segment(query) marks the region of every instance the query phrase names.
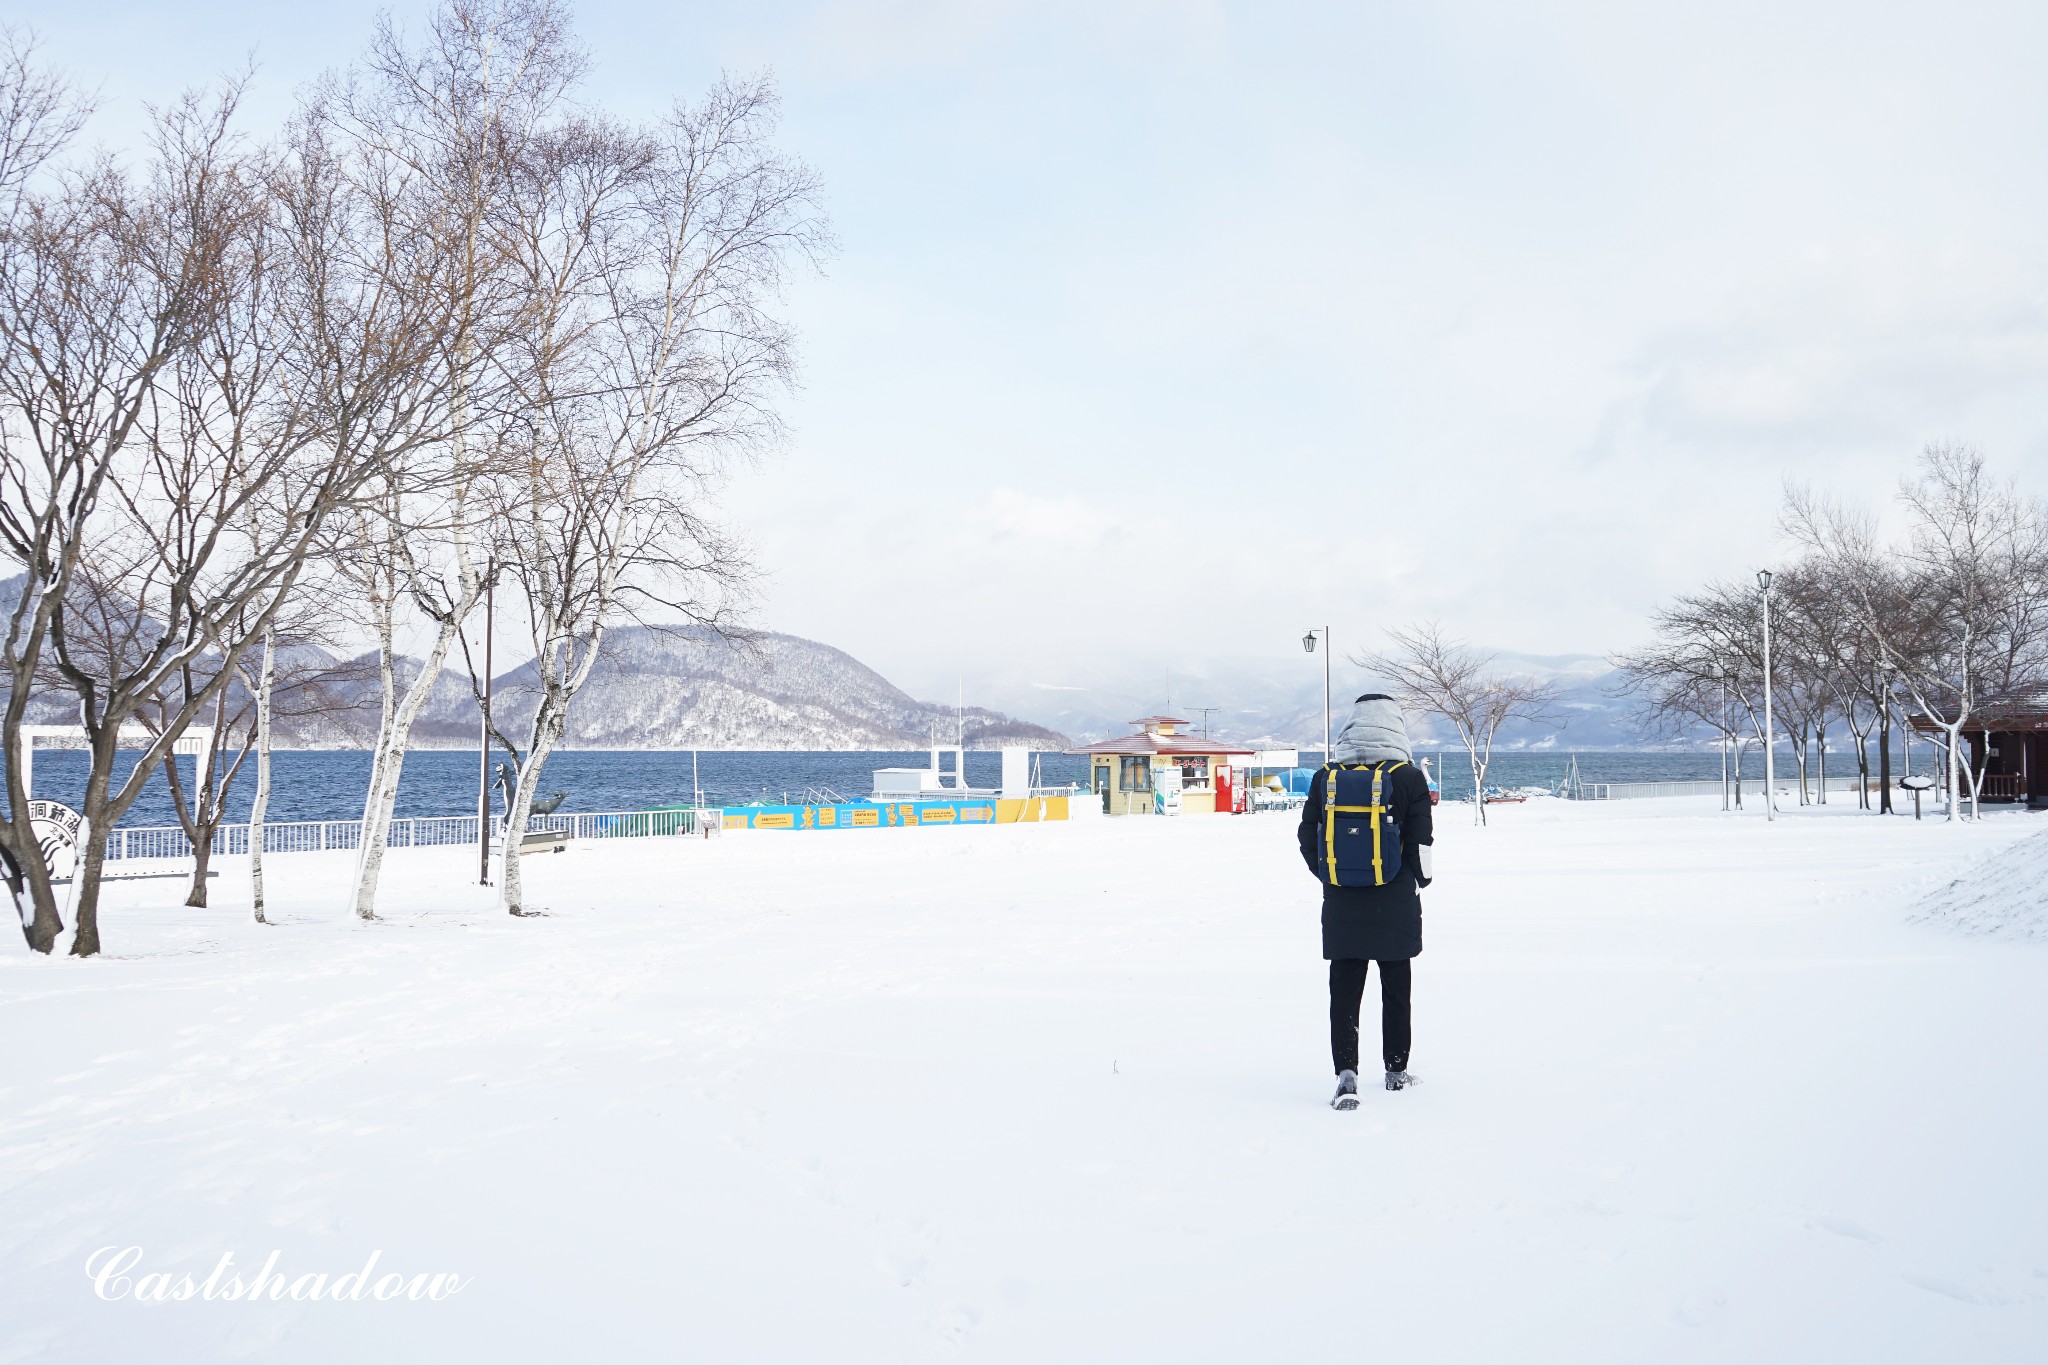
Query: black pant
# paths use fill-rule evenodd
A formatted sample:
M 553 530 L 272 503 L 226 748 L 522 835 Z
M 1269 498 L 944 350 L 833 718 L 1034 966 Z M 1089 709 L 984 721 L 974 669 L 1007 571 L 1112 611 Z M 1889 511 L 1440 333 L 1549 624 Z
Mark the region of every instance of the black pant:
M 1357 1070 L 1360 1009 L 1370 959 L 1341 958 L 1329 962 L 1331 1046 L 1335 1071 Z M 1405 1071 L 1411 1044 L 1410 1014 L 1411 960 L 1379 961 L 1381 982 L 1383 1059 L 1387 1071 Z

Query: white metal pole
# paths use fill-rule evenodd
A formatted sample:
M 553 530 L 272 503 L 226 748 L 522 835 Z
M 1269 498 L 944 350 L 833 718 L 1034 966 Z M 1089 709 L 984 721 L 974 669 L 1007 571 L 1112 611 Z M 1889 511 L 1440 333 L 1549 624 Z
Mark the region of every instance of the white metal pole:
M 1773 693 L 1770 634 L 1770 581 L 1767 575 L 1762 583 L 1763 609 L 1763 641 L 1765 696 L 1765 789 L 1767 821 L 1775 819 Z
M 1324 743 L 1324 759 L 1326 767 L 1332 761 L 1331 728 L 1331 657 L 1332 647 L 1329 627 L 1325 626 L 1323 630 L 1323 637 L 1325 660 L 1325 681 L 1323 715 Z

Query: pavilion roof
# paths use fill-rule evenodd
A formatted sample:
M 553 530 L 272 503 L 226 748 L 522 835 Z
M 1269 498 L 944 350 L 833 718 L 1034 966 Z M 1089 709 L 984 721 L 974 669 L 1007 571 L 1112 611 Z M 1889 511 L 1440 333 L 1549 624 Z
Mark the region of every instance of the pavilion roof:
M 1063 751 L 1069 754 L 1161 755 L 1167 756 L 1190 755 L 1238 755 L 1255 753 L 1254 749 L 1233 743 L 1193 735 L 1140 733 Z
M 2033 688 L 1979 700 L 1962 728 L 1964 733 L 1974 734 L 2039 730 L 2048 730 L 2048 688 Z M 1946 727 L 1926 714 L 1914 714 L 1908 718 L 1912 728 L 1920 733 L 1941 733 Z

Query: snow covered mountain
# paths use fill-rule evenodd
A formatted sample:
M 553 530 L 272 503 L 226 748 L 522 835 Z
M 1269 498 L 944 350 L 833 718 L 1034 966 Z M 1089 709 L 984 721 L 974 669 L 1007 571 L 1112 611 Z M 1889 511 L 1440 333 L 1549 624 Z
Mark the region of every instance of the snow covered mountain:
M 1166 669 L 1140 670 L 1112 665 L 1092 670 L 1027 666 L 1009 674 L 968 673 L 965 688 L 993 705 L 1089 740 L 1126 733 L 1131 718 L 1164 711 L 1204 723 L 1215 736 L 1263 747 L 1316 747 L 1322 743 L 1323 668 L 1320 657 L 1297 653 L 1278 660 L 1187 660 Z M 1583 654 L 1550 656 L 1501 653 L 1502 670 L 1556 681 L 1562 694 L 1557 713 L 1562 725 L 1514 724 L 1504 728 L 1500 743 L 1508 749 L 1621 749 L 1647 747 L 1656 741 L 1637 726 L 1631 701 L 1617 695 L 1618 676 L 1604 657 Z M 1339 724 L 1356 694 L 1382 688 L 1383 682 L 1340 657 L 1332 677 L 1332 710 Z M 1432 746 L 1456 743 L 1448 725 L 1424 717 L 1410 717 L 1417 742 Z
M 799 637 L 766 633 L 738 643 L 704 630 L 634 627 L 611 632 L 592 677 L 572 705 L 564 746 L 585 749 L 710 749 L 901 750 L 960 738 L 972 749 L 1022 742 L 1041 748 L 1066 747 L 1065 735 L 980 706 L 963 708 L 917 700 L 841 650 Z M 479 712 L 460 658 L 443 674 L 414 734 L 421 747 L 474 747 Z M 368 745 L 377 715 L 373 706 L 292 727 L 290 743 L 326 747 Z M 507 733 L 519 739 L 533 712 L 536 674 L 530 662 L 495 678 L 492 710 Z
M 1169 668 L 1113 662 L 1089 668 L 1025 659 L 963 675 L 959 684 L 986 704 L 963 709 L 918 699 L 841 650 L 797 636 L 765 633 L 739 644 L 703 630 L 630 627 L 611 633 L 596 672 L 572 708 L 565 744 L 572 748 L 913 749 L 960 735 L 971 748 L 1021 742 L 1050 749 L 1126 733 L 1130 719 L 1163 711 L 1186 716 L 1219 737 L 1262 747 L 1317 747 L 1322 741 L 1322 660 L 1315 655 L 1175 661 Z M 1601 656 L 1501 654 L 1503 668 L 1556 681 L 1562 692 L 1557 725 L 1513 724 L 1500 737 L 1506 749 L 1625 749 L 1657 746 L 1657 737 L 1643 733 L 1609 663 Z M 280 745 L 310 748 L 368 747 L 378 718 L 374 667 L 360 667 L 354 679 L 323 685 L 320 701 L 277 719 Z M 458 651 L 415 730 L 415 742 L 428 747 L 473 747 L 479 715 Z M 531 716 L 531 665 L 496 678 L 494 709 L 515 736 Z M 1331 694 L 1340 721 L 1352 696 L 1382 683 L 1343 658 L 1342 641 Z M 55 692 L 31 702 L 31 722 L 74 721 L 76 700 Z M 1450 747 L 1456 739 L 1442 722 L 1410 718 L 1418 744 Z M 19 590 L 19 577 L 0 581 L 0 606 Z M 402 660 L 401 674 L 408 677 L 418 664 Z

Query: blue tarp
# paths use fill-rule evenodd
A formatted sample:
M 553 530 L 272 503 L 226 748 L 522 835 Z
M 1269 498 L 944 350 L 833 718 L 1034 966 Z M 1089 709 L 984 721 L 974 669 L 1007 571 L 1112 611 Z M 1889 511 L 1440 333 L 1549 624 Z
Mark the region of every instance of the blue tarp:
M 1291 794 L 1304 796 L 1308 794 L 1312 780 L 1318 768 L 1297 767 L 1278 774 L 1281 780 L 1283 790 Z M 1430 790 L 1438 792 L 1439 786 L 1434 774 L 1424 768 Z

